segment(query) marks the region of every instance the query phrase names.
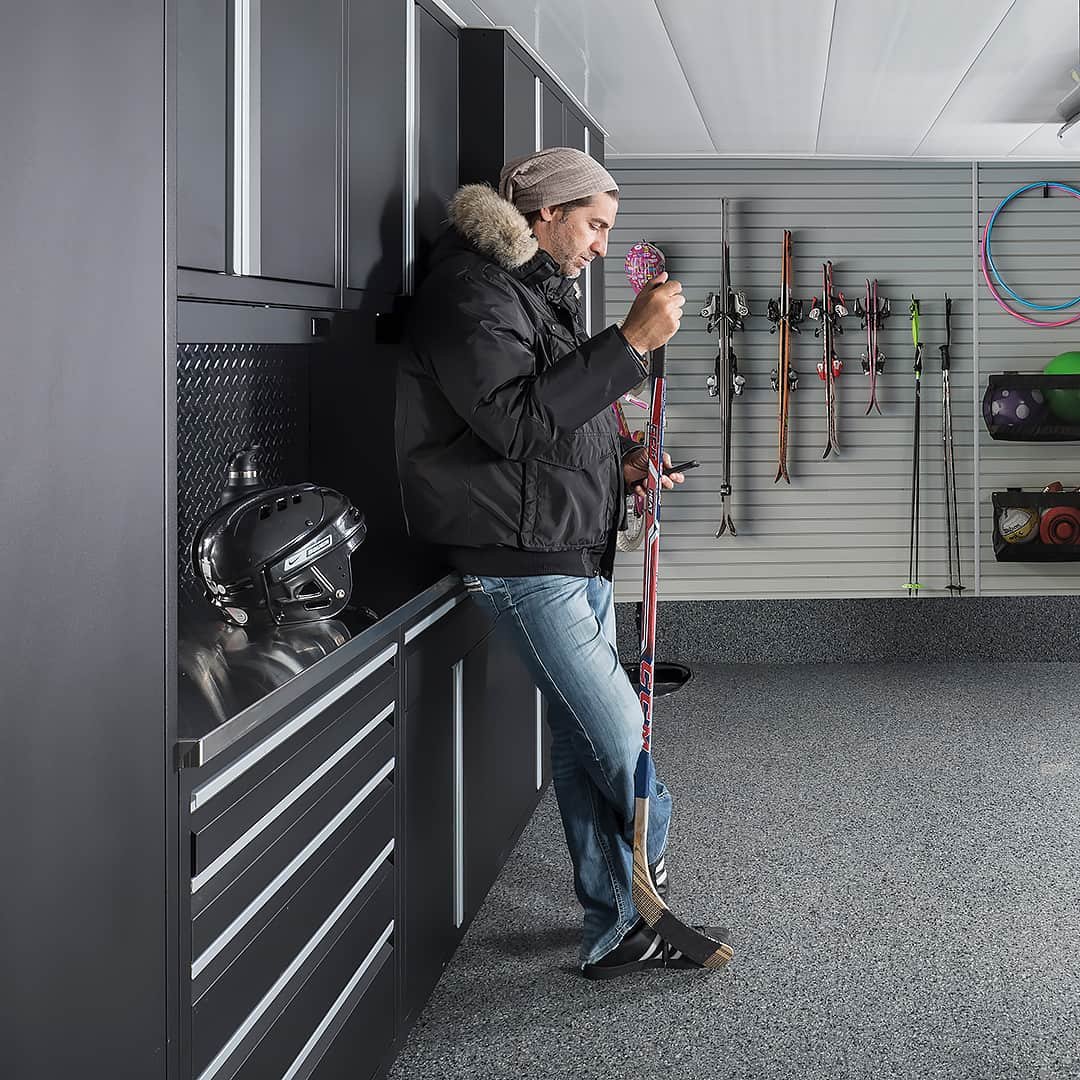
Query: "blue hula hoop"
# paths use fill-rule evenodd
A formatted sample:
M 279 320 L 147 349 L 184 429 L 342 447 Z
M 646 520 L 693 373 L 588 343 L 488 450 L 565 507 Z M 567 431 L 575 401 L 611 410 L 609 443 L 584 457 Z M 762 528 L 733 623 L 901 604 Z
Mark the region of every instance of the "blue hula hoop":
M 1055 305 L 1044 305 L 1035 303 L 1024 298 L 1011 289 L 1001 276 L 993 259 L 991 245 L 992 228 L 1001 211 L 1014 199 L 1029 190 L 1050 188 L 1059 189 L 1080 199 L 1080 190 L 1062 183 L 1049 181 L 1042 181 L 1025 185 L 1015 190 L 1004 199 L 994 211 L 988 223 L 985 236 L 984 251 L 987 264 L 1001 289 L 1019 303 L 1034 310 L 1050 312 L 1066 310 L 1080 304 L 1080 295 L 1068 302 Z

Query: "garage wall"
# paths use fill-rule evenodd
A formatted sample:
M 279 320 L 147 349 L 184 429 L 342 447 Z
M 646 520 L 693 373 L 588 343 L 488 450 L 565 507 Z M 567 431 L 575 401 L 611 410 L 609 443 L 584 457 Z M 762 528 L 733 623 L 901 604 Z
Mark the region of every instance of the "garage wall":
M 674 458 L 697 457 L 704 465 L 664 502 L 661 595 L 667 600 L 783 598 L 905 597 L 908 565 L 914 383 L 908 304 L 913 293 L 920 298 L 924 365 L 922 393 L 920 577 L 924 597 L 948 595 L 942 466 L 940 345 L 944 340 L 943 293 L 952 297 L 952 385 L 963 577 L 970 593 L 1080 592 L 1080 564 L 998 564 L 992 559 L 989 492 L 1011 484 L 1041 487 L 1051 479 L 1080 484 L 1076 446 L 994 443 L 978 419 L 986 372 L 1037 369 L 1077 338 L 1068 332 L 1028 329 L 999 311 L 975 272 L 978 209 L 980 225 L 1006 193 L 1033 179 L 1069 179 L 1060 167 L 878 161 L 667 159 L 616 158 L 609 162 L 623 196 L 605 267 L 608 322 L 623 318 L 633 298 L 622 272 L 622 255 L 643 236 L 660 245 L 688 297 L 682 327 L 669 347 L 667 445 Z M 846 370 L 838 383 L 840 456 L 822 462 L 825 434 L 824 387 L 815 370 L 821 344 L 808 321 L 794 341 L 793 359 L 802 379 L 791 408 L 789 460 L 792 484 L 776 484 L 777 396 L 769 384 L 778 346 L 765 315 L 767 300 L 778 295 L 781 234 L 786 227 L 794 233 L 795 295 L 807 302 L 821 291 L 821 263 L 832 260 L 836 285 L 852 306 L 870 276 L 894 307 L 879 342 L 888 357 L 878 392 L 884 415 L 864 415 L 870 387 L 860 365 L 866 335 L 853 315 L 837 345 Z M 697 313 L 720 278 L 720 196 L 729 198 L 732 282 L 747 293 L 752 315 L 734 343 L 748 387 L 734 405 L 733 510 L 739 536 L 716 539 L 721 461 L 718 405 L 704 388 L 718 345 Z M 994 233 L 1000 266 L 1019 291 L 1048 297 L 1080 290 L 1069 260 L 1080 238 L 1080 217 L 1070 200 L 1058 198 L 1010 210 Z M 640 596 L 640 552 L 619 556 L 616 596 L 621 601 Z
M 1011 486 L 1040 489 L 1056 479 L 1068 486 L 1080 485 L 1080 444 L 1007 442 L 993 440 L 979 422 L 978 481 L 980 516 L 980 580 L 983 594 L 1021 594 L 1080 593 L 1080 563 L 997 562 L 993 556 L 991 492 Z M 1059 193 L 1047 200 L 1034 191 L 1019 197 L 1001 214 L 993 229 L 993 251 L 996 264 L 1008 283 L 1019 294 L 1045 304 L 1064 303 L 1080 293 L 1080 202 Z M 979 342 L 978 360 L 982 386 L 986 375 L 1009 370 L 1039 373 L 1050 358 L 1065 350 L 1080 347 L 1080 325 L 1055 329 L 1033 329 L 1004 313 L 990 294 L 980 273 L 978 322 Z M 1004 197 L 1019 187 L 1037 180 L 1059 181 L 1077 187 L 1080 168 L 980 164 L 978 168 L 978 209 L 981 229 Z M 1049 314 L 1025 312 L 1041 319 L 1058 320 L 1070 313 Z

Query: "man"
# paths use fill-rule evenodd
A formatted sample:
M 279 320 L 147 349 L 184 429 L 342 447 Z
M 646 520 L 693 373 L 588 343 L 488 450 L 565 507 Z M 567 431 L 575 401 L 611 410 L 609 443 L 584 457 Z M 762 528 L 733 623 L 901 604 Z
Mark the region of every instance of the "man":
M 588 339 L 580 319 L 577 277 L 589 262 L 604 255 L 618 205 L 618 185 L 601 165 L 579 150 L 557 148 L 526 156 L 503 167 L 498 194 L 486 185 L 465 185 L 448 207 L 451 227 L 437 243 L 410 318 L 410 348 L 398 375 L 397 456 L 409 533 L 441 546 L 448 563 L 460 572 L 475 601 L 489 606 L 508 627 L 548 704 L 553 780 L 584 915 L 580 962 L 585 976 L 604 978 L 648 967 L 695 967 L 638 918 L 631 895 L 635 765 L 640 747 L 641 708 L 616 654 L 611 575 L 627 487 L 639 489 L 648 472 L 645 449 L 620 437 L 611 404 L 647 376 L 646 354 L 669 340 L 679 326 L 684 299 L 680 284 L 661 273 L 638 295 L 625 321 Z M 665 848 L 671 809 L 671 795 L 659 780 L 649 794 L 649 859 L 658 891 L 666 892 Z M 674 473 L 662 479 L 665 489 L 684 479 Z

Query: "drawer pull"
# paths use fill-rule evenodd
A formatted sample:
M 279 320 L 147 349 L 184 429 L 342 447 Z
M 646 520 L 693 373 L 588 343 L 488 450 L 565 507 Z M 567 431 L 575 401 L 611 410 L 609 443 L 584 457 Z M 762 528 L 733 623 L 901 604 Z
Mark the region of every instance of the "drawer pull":
M 201 1073 L 198 1080 L 212 1080 L 258 1022 L 284 988 L 305 963 L 388 857 L 393 850 L 395 843 L 391 840 L 300 951 L 214 1058 Z
M 356 988 L 375 961 L 392 934 L 395 922 L 391 921 L 320 1023 L 289 1068 L 283 1075 L 282 1080 L 294 1080 L 299 1072 L 337 1016 L 345 1007 Z
M 192 791 L 190 809 L 193 813 L 297 731 L 310 722 L 324 710 L 367 678 L 396 654 L 398 646 L 394 643 L 367 663 L 361 669 L 345 679 L 315 701 L 266 739 L 260 742 L 227 767 L 208 779 Z
M 241 850 L 300 798 L 359 744 L 395 710 L 396 703 L 392 702 L 354 735 L 266 814 L 235 841 L 203 870 L 192 878 L 191 893 L 196 892 Z
M 392 759 L 345 805 L 244 910 L 193 962 L 191 968 L 191 977 L 193 982 L 228 944 L 272 897 L 353 813 L 394 769 L 396 759 Z

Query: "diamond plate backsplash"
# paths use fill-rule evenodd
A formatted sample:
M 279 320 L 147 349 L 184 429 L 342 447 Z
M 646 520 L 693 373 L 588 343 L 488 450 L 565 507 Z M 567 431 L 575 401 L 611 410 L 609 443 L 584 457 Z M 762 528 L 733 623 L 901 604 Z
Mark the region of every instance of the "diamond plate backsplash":
M 181 607 L 198 607 L 204 604 L 202 590 L 191 565 L 190 552 L 196 529 L 216 506 L 229 460 L 236 451 L 258 444 L 261 448 L 257 461 L 263 477 L 269 486 L 306 481 L 309 464 L 309 368 L 314 346 L 303 345 L 187 344 L 178 347 L 177 420 L 177 485 L 179 590 Z

